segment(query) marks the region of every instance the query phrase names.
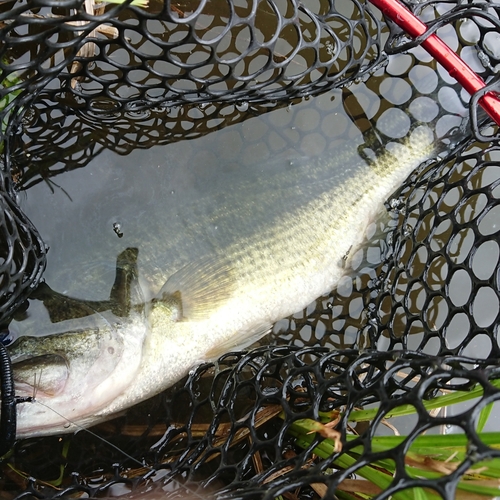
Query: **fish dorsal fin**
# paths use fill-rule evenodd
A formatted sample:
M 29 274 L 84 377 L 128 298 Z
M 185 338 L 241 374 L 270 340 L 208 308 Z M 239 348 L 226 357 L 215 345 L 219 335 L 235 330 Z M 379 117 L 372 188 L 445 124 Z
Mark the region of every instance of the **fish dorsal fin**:
M 160 291 L 159 300 L 170 300 L 175 299 L 179 304 L 183 320 L 194 321 L 201 321 L 207 319 L 211 313 L 226 303 L 232 295 L 235 289 L 235 275 L 234 270 L 227 261 L 216 256 L 204 258 L 186 265 L 170 277 Z
M 45 282 L 41 282 L 31 296 L 31 298 L 42 302 L 49 315 L 51 323 L 56 323 L 77 318 L 81 318 L 91 316 L 98 312 L 109 309 L 109 301 L 101 302 L 91 302 L 73 298 L 69 296 L 59 293 L 51 289 Z
M 118 317 L 128 317 L 132 304 L 144 303 L 144 299 L 138 281 L 137 259 L 139 251 L 135 248 L 127 248 L 117 256 L 115 280 L 111 291 L 109 300 L 91 301 L 76 298 L 54 291 L 43 281 L 32 294 L 32 298 L 42 301 L 48 313 L 52 323 L 58 323 L 63 321 L 86 317 L 109 310 Z
M 112 312 L 119 317 L 128 317 L 133 300 L 138 302 L 143 302 L 142 294 L 139 293 L 137 261 L 138 255 L 138 248 L 127 248 L 117 256 L 115 280 L 110 293 L 110 307 Z M 138 297 L 133 295 L 139 295 Z

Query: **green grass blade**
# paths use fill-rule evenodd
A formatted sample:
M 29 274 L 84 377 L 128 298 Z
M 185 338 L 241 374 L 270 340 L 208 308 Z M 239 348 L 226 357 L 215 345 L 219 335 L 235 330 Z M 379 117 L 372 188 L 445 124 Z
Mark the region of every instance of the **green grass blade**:
M 477 426 L 477 432 L 482 432 L 486 423 L 488 420 L 490 416 L 491 412 L 493 408 L 493 403 L 490 403 L 483 408 L 480 413 Z
M 484 392 L 482 385 L 478 384 L 469 391 L 455 391 L 451 393 L 436 397 L 431 400 L 423 401 L 424 407 L 428 410 L 436 409 L 471 400 L 482 396 Z M 379 409 L 375 408 L 367 410 L 356 410 L 350 413 L 349 418 L 349 422 L 369 421 L 374 419 L 378 413 Z M 385 415 L 386 419 L 393 417 L 403 416 L 415 413 L 415 406 L 408 404 L 396 407 Z M 495 387 L 500 388 L 500 380 L 491 380 L 490 383 Z M 328 416 L 325 412 L 324 417 Z

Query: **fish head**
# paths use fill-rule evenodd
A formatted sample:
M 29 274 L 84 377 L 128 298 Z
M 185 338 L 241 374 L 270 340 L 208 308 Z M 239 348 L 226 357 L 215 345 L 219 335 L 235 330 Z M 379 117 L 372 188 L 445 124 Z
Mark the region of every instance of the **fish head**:
M 137 333 L 140 325 L 135 321 L 120 322 L 119 318 L 96 313 L 94 317 L 63 321 L 57 327 L 66 331 L 57 331 L 51 335 L 36 337 L 21 337 L 8 348 L 12 360 L 14 379 L 20 390 L 23 386 L 28 391 L 33 391 L 51 396 L 62 396 L 66 393 L 71 393 L 72 397 L 89 392 L 115 373 L 120 366 L 122 359 L 126 354 L 127 343 L 132 335 L 124 335 L 129 331 L 135 333 L 134 340 L 141 336 Z
M 139 370 L 143 343 L 148 331 L 146 322 L 141 320 L 137 314 L 125 319 L 102 313 L 93 318 L 80 318 L 61 322 L 59 328 L 67 327 L 65 331 L 41 337 L 21 337 L 8 348 L 12 361 L 16 395 L 22 398 L 33 398 L 33 404 L 28 402 L 18 406 L 18 437 L 22 437 L 70 432 L 80 425 L 90 423 L 95 420 L 94 415 L 118 398 L 131 385 Z

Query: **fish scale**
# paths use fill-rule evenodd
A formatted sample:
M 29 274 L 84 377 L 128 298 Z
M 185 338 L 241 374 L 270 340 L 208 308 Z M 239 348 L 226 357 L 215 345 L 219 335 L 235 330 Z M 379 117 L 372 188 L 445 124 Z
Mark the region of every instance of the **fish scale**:
M 399 168 L 394 170 L 395 155 L 387 154 L 381 157 L 375 168 L 368 166 L 360 168 L 356 177 L 345 179 L 343 184 L 323 193 L 314 201 L 278 220 L 270 227 L 250 239 L 244 239 L 228 248 L 225 255 L 216 260 L 217 264 L 234 272 L 234 291 L 230 299 L 217 307 L 207 307 L 205 320 L 190 321 L 188 313 L 186 320 L 178 322 L 168 321 L 172 316 L 170 311 L 155 320 L 151 336 L 146 340 L 141 375 L 128 390 L 99 415 L 111 414 L 131 405 L 143 396 L 145 387 L 157 386 L 151 393 L 157 393 L 179 380 L 199 361 L 216 358 L 223 353 L 252 343 L 269 330 L 274 322 L 302 309 L 319 296 L 331 290 L 346 273 L 344 257 L 363 242 L 364 230 L 383 202 L 414 168 L 434 154 L 436 148 L 429 141 L 429 134 L 416 132 L 412 142 L 406 142 L 398 156 Z
M 66 341 L 68 380 L 63 390 L 52 395 L 41 392 L 37 398 L 42 404 L 23 404 L 18 411 L 18 436 L 22 437 L 70 432 L 112 417 L 117 413 L 160 392 L 182 378 L 199 362 L 213 359 L 226 352 L 248 346 L 270 330 L 274 322 L 301 310 L 318 297 L 332 290 L 346 273 L 346 259 L 363 241 L 366 227 L 380 211 L 383 202 L 419 164 L 435 155 L 436 147 L 429 129 L 420 126 L 392 152 L 382 151 L 374 161 L 367 162 L 360 157 L 355 142 L 331 152 L 329 158 L 302 160 L 278 172 L 271 170 L 266 191 L 261 190 L 259 175 L 253 174 L 228 190 L 216 190 L 217 206 L 208 206 L 203 196 L 186 209 L 185 216 L 169 218 L 173 225 L 149 233 L 164 238 L 164 244 L 139 247 L 139 272 L 152 273 L 147 277 L 154 292 L 152 298 L 140 304 L 138 292 L 130 294 L 115 290 L 118 297 L 134 297 L 130 315 L 116 322 L 108 321 L 106 328 L 121 348 L 102 354 L 99 350 L 108 349 L 110 344 L 102 341 L 102 332 L 86 334 L 87 349 L 71 349 L 79 335 L 44 337 L 45 351 L 50 352 L 50 342 L 60 352 Z M 37 370 L 33 363 L 23 370 L 23 390 L 27 396 L 34 388 L 25 385 Z M 94 360 L 90 364 L 81 358 L 94 353 Z M 183 214 L 183 204 L 175 207 L 177 214 Z M 139 230 L 135 239 L 145 241 Z M 108 357 L 107 366 L 98 367 Z M 139 287 L 134 279 L 129 286 Z

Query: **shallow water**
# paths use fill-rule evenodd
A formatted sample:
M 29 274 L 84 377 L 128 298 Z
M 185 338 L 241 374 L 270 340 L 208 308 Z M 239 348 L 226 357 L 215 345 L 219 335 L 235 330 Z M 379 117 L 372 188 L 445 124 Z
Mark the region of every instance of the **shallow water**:
M 276 212 L 292 209 L 295 204 L 303 202 L 300 184 L 308 175 L 308 158 L 326 158 L 347 145 L 351 151 L 373 158 L 381 143 L 405 137 L 415 116 L 441 131 L 460 123 L 460 118 L 445 112 L 437 114 L 425 111 L 425 103 L 405 111 L 394 107 L 394 102 L 409 101 L 408 82 L 390 75 L 401 71 L 392 61 L 386 73 L 382 70 L 366 84 L 353 85 L 343 96 L 339 90 L 252 117 L 252 107 L 243 114 L 241 122 L 194 139 L 154 146 L 144 149 L 147 143 L 125 155 L 118 154 L 119 149 L 104 149 L 82 168 L 74 169 L 83 163 L 58 159 L 67 171 L 30 187 L 20 195 L 22 207 L 35 225 L 49 247 L 47 268 L 44 277 L 50 288 L 73 297 L 86 300 L 107 300 L 114 280 L 116 256 L 127 247 L 139 247 L 139 269 L 146 298 L 155 294 L 172 272 L 195 256 L 210 252 L 214 246 L 238 236 L 242 220 L 248 235 Z M 239 189 L 242 193 L 241 198 L 255 198 L 262 211 L 252 217 L 228 216 L 218 213 L 241 203 Z M 285 179 L 289 170 L 291 176 L 298 172 L 296 188 L 292 187 L 287 198 L 280 196 L 279 204 L 273 201 L 276 187 L 275 175 Z M 362 132 L 367 132 L 366 116 L 376 125 L 373 143 L 368 143 Z M 24 316 L 32 321 L 45 313 L 33 302 Z M 189 235 L 204 235 L 193 247 L 189 243 Z M 12 336 L 22 334 L 22 325 L 11 325 Z M 380 253 L 375 247 L 372 268 L 380 262 Z M 193 108 L 193 116 L 203 117 L 204 108 Z M 373 90 L 380 86 L 385 99 L 380 99 Z M 183 242 L 177 244 L 177 234 L 186 233 Z M 405 58 L 399 62 L 406 70 L 407 62 Z M 364 113 L 356 122 L 353 115 Z M 146 121 L 150 112 L 142 112 Z M 349 164 L 336 167 L 350 169 Z M 314 187 L 309 195 L 314 196 Z
M 346 141 L 359 146 L 370 156 L 370 147 L 360 130 L 366 131 L 370 123 L 361 115 L 354 123 L 344 108 L 340 90 L 255 116 L 251 116 L 252 106 L 238 123 L 194 139 L 162 145 L 140 143 L 141 147 L 124 156 L 109 148 L 92 157 L 85 167 L 68 171 L 32 186 L 20 195 L 21 205 L 49 246 L 46 282 L 56 291 L 87 300 L 107 300 L 115 275 L 115 259 L 118 252 L 131 245 L 152 245 L 143 235 L 151 233 L 156 248 L 171 235 L 162 233 L 161 217 L 175 206 L 193 200 L 207 187 L 218 189 L 228 179 L 264 178 L 268 173 L 267 164 L 286 172 L 291 163 L 333 151 Z M 343 280 L 334 299 L 322 299 L 294 317 L 283 321 L 275 329 L 274 342 L 292 342 L 298 345 L 324 343 L 337 347 L 366 346 L 368 341 L 363 332 L 367 317 L 363 301 L 357 291 L 373 277 L 382 258 L 384 245 L 376 238 L 366 252 L 369 256 L 360 260 L 359 268 L 369 268 Z M 420 77 L 428 86 L 422 86 L 421 107 L 403 111 L 397 107 L 415 101 L 415 96 L 407 90 L 406 78 L 396 76 L 411 71 L 406 58 L 391 60 L 387 70 L 381 70 L 365 84 L 360 83 L 348 89 L 356 98 L 349 97 L 354 116 L 361 108 L 368 118 L 377 122 L 379 137 L 386 140 L 403 137 L 409 130 L 410 118 L 406 127 L 391 128 L 395 113 L 403 113 L 436 126 L 439 135 L 443 135 L 447 129 L 461 122 L 455 112 L 464 112 L 460 104 L 451 112 L 441 110 L 436 114 L 432 105 L 437 84 L 429 84 L 429 73 Z M 40 333 L 50 333 L 50 325 L 39 302 L 32 300 L 23 320 L 11 324 L 12 336 L 21 335 L 25 325 L 36 324 Z M 139 271 L 154 276 L 155 267 L 139 260 Z M 152 281 L 142 282 L 148 293 L 154 294 L 160 285 Z M 204 109 L 193 108 L 193 123 L 198 119 L 203 121 Z M 418 332 L 410 340 L 411 346 L 419 347 Z M 60 157 L 53 166 L 72 164 Z M 431 353 L 438 347 L 428 344 L 425 349 Z M 102 130 L 94 138 L 100 146 Z M 385 101 L 380 99 L 377 89 L 382 89 Z M 144 253 L 139 247 L 140 260 Z M 281 330 L 292 327 L 282 335 Z M 417 293 L 414 301 L 418 309 Z M 209 230 L 218 231 L 213 225 Z

